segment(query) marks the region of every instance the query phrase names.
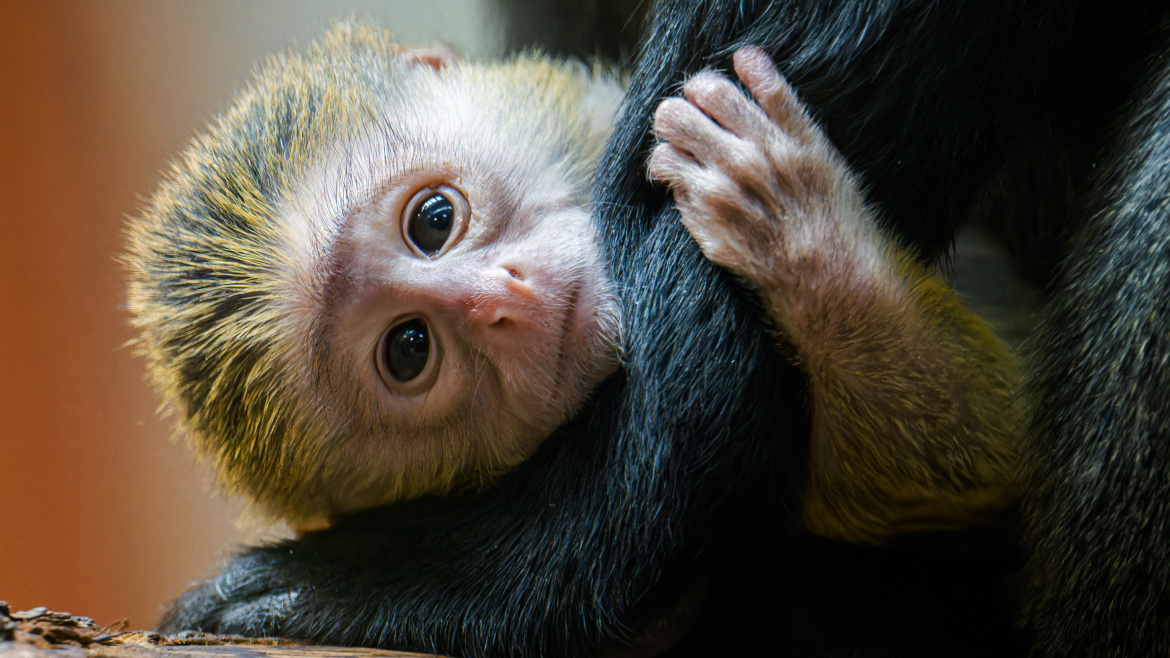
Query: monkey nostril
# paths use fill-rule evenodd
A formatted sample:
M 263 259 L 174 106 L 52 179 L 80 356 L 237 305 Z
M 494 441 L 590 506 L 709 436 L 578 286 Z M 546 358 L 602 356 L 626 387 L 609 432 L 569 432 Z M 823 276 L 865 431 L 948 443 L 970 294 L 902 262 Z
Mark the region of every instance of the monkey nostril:
M 534 302 L 537 298 L 536 279 L 529 278 L 529 274 L 512 266 L 501 266 L 499 270 L 499 280 L 503 285 L 505 295 L 515 303 L 525 304 Z
M 533 313 L 537 311 L 538 292 L 533 286 L 534 281 L 527 279 L 524 271 L 510 264 L 508 265 L 497 265 L 483 278 L 483 286 L 471 301 L 470 308 L 471 316 L 482 328 L 489 329 L 498 336 L 500 332 L 509 332 L 528 326 L 534 320 Z

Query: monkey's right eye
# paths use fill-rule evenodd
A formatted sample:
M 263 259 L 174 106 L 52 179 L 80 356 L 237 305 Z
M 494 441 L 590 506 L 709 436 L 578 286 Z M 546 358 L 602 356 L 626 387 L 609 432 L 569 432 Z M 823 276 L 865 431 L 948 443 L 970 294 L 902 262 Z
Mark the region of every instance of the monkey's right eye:
M 447 186 L 441 187 L 424 189 L 415 195 L 407 206 L 404 227 L 404 233 L 409 244 L 416 250 L 428 258 L 435 258 L 456 242 L 466 227 L 469 210 L 467 201 L 459 191 Z
M 378 356 L 378 365 L 380 370 L 398 383 L 407 383 L 419 376 L 426 367 L 431 349 L 430 331 L 423 320 L 416 318 L 390 328 L 384 335 L 379 345 Z

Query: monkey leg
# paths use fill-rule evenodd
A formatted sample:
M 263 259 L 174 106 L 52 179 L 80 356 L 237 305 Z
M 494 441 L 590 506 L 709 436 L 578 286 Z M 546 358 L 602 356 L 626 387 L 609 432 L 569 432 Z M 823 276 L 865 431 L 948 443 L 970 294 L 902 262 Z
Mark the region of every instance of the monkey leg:
M 684 224 L 710 260 L 743 279 L 758 294 L 771 321 L 780 329 L 809 381 L 813 408 L 809 484 L 802 498 L 803 522 L 812 533 L 845 541 L 883 543 L 903 533 L 961 529 L 994 521 L 1014 500 L 1013 474 L 1018 423 L 1012 399 L 1019 377 L 1014 357 L 977 317 L 968 312 L 937 274 L 926 269 L 880 233 L 844 160 L 810 118 L 764 51 L 744 48 L 734 58 L 736 71 L 757 101 L 753 104 L 727 79 L 713 73 L 696 74 L 683 87 L 683 97 L 664 100 L 655 115 L 655 129 L 661 141 L 649 160 L 650 176 L 671 186 Z

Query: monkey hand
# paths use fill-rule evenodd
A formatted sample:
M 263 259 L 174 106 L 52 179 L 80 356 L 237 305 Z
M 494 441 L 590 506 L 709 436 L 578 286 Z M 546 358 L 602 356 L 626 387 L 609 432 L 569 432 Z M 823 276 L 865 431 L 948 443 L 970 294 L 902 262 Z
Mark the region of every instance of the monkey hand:
M 285 586 L 283 578 L 273 571 L 274 561 L 259 552 L 245 555 L 230 563 L 222 574 L 186 592 L 172 604 L 160 624 L 160 631 L 168 633 L 193 630 L 225 635 L 241 635 L 251 637 L 276 637 L 289 635 L 286 623 L 292 616 L 295 605 L 300 597 L 297 589 Z
M 683 97 L 661 101 L 653 125 L 660 141 L 648 162 L 650 177 L 671 187 L 684 224 L 709 260 L 741 277 L 767 299 L 774 320 L 799 347 L 803 337 L 799 333 L 812 313 L 801 304 L 817 295 L 817 279 L 874 278 L 885 274 L 874 266 L 874 246 L 882 243 L 865 211 L 861 195 L 840 154 L 807 115 L 792 90 L 765 53 L 757 48 L 744 48 L 734 55 L 735 70 L 757 101 L 746 98 L 728 78 L 708 71 L 694 76 L 683 85 Z
M 694 76 L 683 86 L 683 97 L 663 100 L 653 122 L 660 141 L 649 161 L 650 176 L 671 186 L 684 224 L 708 259 L 740 277 L 758 293 L 771 320 L 784 334 L 809 382 L 813 408 L 809 455 L 810 480 L 802 498 L 803 521 L 810 531 L 837 540 L 882 543 L 904 533 L 961 529 L 992 523 L 1012 504 L 1017 418 L 1011 399 L 1019 378 L 1014 356 L 968 311 L 938 275 L 896 248 L 878 229 L 844 160 L 808 116 L 765 52 L 749 47 L 734 54 L 735 70 L 756 100 L 747 99 L 728 78 L 708 72 Z

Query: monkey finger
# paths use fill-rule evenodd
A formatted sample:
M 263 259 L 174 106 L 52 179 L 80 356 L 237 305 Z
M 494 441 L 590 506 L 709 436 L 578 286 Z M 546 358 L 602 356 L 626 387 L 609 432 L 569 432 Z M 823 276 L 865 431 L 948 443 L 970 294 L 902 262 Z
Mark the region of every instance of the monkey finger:
M 758 47 L 746 47 L 737 51 L 733 57 L 734 66 L 737 74 L 773 122 L 799 143 L 806 144 L 815 140 L 819 132 L 806 114 L 794 91 L 775 66 L 770 56 Z
M 680 210 L 693 222 L 706 224 L 727 233 L 738 232 L 743 228 L 736 224 L 765 222 L 770 215 L 764 209 L 766 204 L 739 181 L 718 170 L 709 169 L 688 162 L 677 162 L 666 166 L 677 167 L 668 175 L 671 179 L 671 187 Z M 663 150 L 661 157 L 668 160 L 674 156 Z
M 666 142 L 655 147 L 648 159 L 647 170 L 650 179 L 671 188 L 681 210 L 685 200 L 704 205 L 705 210 L 753 207 L 781 208 L 788 199 L 798 196 L 803 188 L 800 181 L 794 179 L 796 166 L 778 167 L 706 168 L 686 152 Z M 768 172 L 781 178 L 771 177 Z
M 757 139 L 772 127 L 772 121 L 756 103 L 744 95 L 740 89 L 727 77 L 710 72 L 703 72 L 691 77 L 685 84 L 682 91 L 685 98 L 727 131 L 743 139 Z
M 779 232 L 776 223 L 764 219 L 757 204 L 752 203 L 729 188 L 682 196 L 675 189 L 675 198 L 682 223 L 709 261 L 734 273 L 745 276 L 755 269 L 752 265 L 767 259 L 767 255 L 774 252 L 773 243 Z
M 693 160 L 690 155 L 670 144 L 665 143 L 657 145 L 649 157 L 647 165 L 648 173 L 651 179 L 670 187 L 681 210 L 683 209 L 683 200 L 696 200 L 702 204 L 717 193 L 726 196 L 734 185 L 730 179 L 720 172 L 707 169 Z
M 727 268 L 736 262 L 737 247 L 729 241 L 729 234 L 719 230 L 712 230 L 711 226 L 703 221 L 705 214 L 701 210 L 689 208 L 689 204 L 676 200 L 680 213 L 681 222 L 703 253 L 705 258 L 716 265 Z
M 722 170 L 707 168 L 696 162 L 686 153 L 668 144 L 660 144 L 651 154 L 647 167 L 651 178 L 670 187 L 681 210 L 687 202 L 707 213 L 707 219 L 716 223 L 727 222 L 727 217 L 743 215 L 741 211 L 712 214 L 715 209 L 740 209 L 759 206 L 760 201 L 751 182 L 735 177 Z
M 647 161 L 647 172 L 651 180 L 671 187 L 675 187 L 694 177 L 694 170 L 701 168 L 699 164 L 687 153 L 669 143 L 660 143 L 652 151 Z
M 728 167 L 738 164 L 741 159 L 739 152 L 743 150 L 744 144 L 738 137 L 724 129 L 689 101 L 677 97 L 664 99 L 659 105 L 654 115 L 654 130 L 659 139 L 687 152 L 695 161 L 704 166 Z

